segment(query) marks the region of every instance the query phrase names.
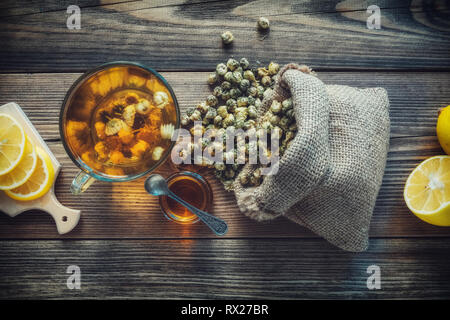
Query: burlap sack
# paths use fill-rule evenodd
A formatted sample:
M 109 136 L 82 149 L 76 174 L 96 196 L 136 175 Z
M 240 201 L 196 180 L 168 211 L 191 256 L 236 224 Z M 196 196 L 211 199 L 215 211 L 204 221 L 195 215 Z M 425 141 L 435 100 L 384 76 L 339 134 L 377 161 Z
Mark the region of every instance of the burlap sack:
M 234 190 L 238 205 L 242 212 L 259 221 L 274 219 L 279 216 L 284 216 L 293 221 L 308 228 L 340 248 L 350 251 L 364 251 L 368 246 L 368 237 L 369 225 L 377 196 L 382 180 L 388 151 L 390 123 L 388 110 L 389 103 L 386 91 L 382 88 L 359 89 L 340 85 L 326 85 L 312 74 L 308 67 L 291 64 L 286 66 L 280 71 L 272 96 L 264 98 L 260 114 L 266 113 L 273 99 L 281 101 L 292 95 L 295 116 L 298 127 L 298 132 L 292 143 L 280 160 L 278 174 L 266 176 L 262 184 L 255 188 L 246 188 L 241 185 L 238 178 L 234 183 Z M 246 165 L 243 170 L 244 174 L 252 169 L 251 165 Z

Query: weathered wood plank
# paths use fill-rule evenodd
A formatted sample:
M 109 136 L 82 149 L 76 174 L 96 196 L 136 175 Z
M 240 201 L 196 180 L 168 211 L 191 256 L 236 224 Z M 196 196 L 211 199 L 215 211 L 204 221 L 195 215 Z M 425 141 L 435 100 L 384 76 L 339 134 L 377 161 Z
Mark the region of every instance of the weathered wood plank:
M 372 241 L 368 252 L 352 254 L 334 248 L 322 241 L 313 239 L 293 240 L 280 240 L 242 239 L 238 240 L 192 240 L 136 241 L 130 240 L 110 241 L 0 241 L 0 298 L 48 299 L 113 298 L 214 299 L 282 299 L 317 298 L 322 299 L 381 298 L 450 299 L 450 242 L 446 239 L 377 239 Z M 67 275 L 66 270 L 69 265 L 78 265 L 81 270 L 81 290 L 69 290 L 66 286 Z M 366 284 L 368 276 L 367 269 L 371 265 L 378 265 L 381 271 L 381 290 L 368 290 Z
M 351 1 L 328 0 L 319 2 L 311 0 L 295 1 L 291 0 L 279 1 L 262 0 L 245 2 L 239 1 L 184 2 L 176 1 L 167 3 L 147 1 L 137 1 L 99 6 L 89 6 L 82 9 L 82 30 L 68 30 L 66 26 L 67 15 L 63 9 L 39 12 L 33 2 L 25 12 L 39 13 L 3 17 L 0 22 L 0 70 L 17 72 L 80 71 L 111 60 L 137 60 L 156 66 L 161 70 L 189 70 L 210 69 L 211 65 L 231 54 L 248 57 L 264 62 L 271 57 L 276 57 L 280 63 L 300 61 L 316 68 L 350 69 L 450 69 L 450 28 L 448 21 L 450 10 L 448 2 L 408 1 L 403 0 Z M 382 30 L 369 30 L 365 25 L 369 15 L 365 9 L 370 5 L 379 5 L 382 9 Z M 268 16 L 272 22 L 271 32 L 263 37 L 255 28 L 255 20 L 262 15 Z M 236 40 L 231 48 L 222 48 L 219 36 L 226 28 L 234 33 Z
M 182 227 L 168 221 L 161 215 L 156 199 L 146 194 L 143 189 L 143 180 L 117 184 L 96 183 L 89 192 L 79 197 L 70 194 L 69 185 L 77 170 L 64 151 L 60 142 L 57 128 L 59 107 L 65 92 L 79 74 L 41 74 L 25 75 L 16 74 L 0 76 L 0 102 L 17 101 L 24 109 L 43 136 L 48 140 L 51 148 L 64 166 L 56 186 L 57 195 L 65 205 L 83 210 L 83 215 L 79 226 L 65 238 L 145 238 L 212 237 L 210 231 L 200 224 L 188 227 Z M 392 137 L 386 173 L 375 211 L 371 229 L 371 237 L 410 236 L 441 236 L 450 234 L 450 229 L 431 226 L 420 221 L 407 210 L 402 198 L 403 185 L 409 173 L 422 160 L 432 155 L 443 154 L 434 134 L 437 109 L 450 101 L 449 91 L 450 73 L 352 73 L 344 72 L 322 73 L 318 75 L 328 83 L 337 83 L 360 86 L 383 86 L 388 89 L 391 101 Z M 239 213 L 232 194 L 226 193 L 212 175 L 208 177 L 213 186 L 215 201 L 214 213 L 228 221 L 230 225 L 229 237 L 315 237 L 311 233 L 283 219 L 267 224 L 256 223 Z M 0 238 L 59 238 L 51 218 L 43 213 L 29 212 L 12 219 L 0 214 Z M 206 73 L 169 73 L 163 75 L 172 83 L 183 109 L 206 96 L 208 89 L 204 81 Z M 166 167 L 160 170 L 165 176 L 169 174 L 170 169 Z
M 337 84 L 348 85 L 362 88 L 379 86 L 387 89 L 390 99 L 391 137 L 430 136 L 434 135 L 438 109 L 450 104 L 450 73 L 444 72 L 435 73 L 423 72 L 406 73 L 400 72 L 318 72 L 318 77 L 328 84 Z M 0 74 L 0 104 L 14 101 L 20 104 L 44 138 L 48 140 L 59 139 L 58 120 L 61 104 L 67 91 L 73 83 L 81 74 L 64 74 L 53 73 L 49 74 Z M 163 72 L 162 74 L 173 87 L 182 110 L 205 99 L 210 92 L 206 82 L 208 72 Z M 215 65 L 211 64 L 209 69 L 213 70 Z

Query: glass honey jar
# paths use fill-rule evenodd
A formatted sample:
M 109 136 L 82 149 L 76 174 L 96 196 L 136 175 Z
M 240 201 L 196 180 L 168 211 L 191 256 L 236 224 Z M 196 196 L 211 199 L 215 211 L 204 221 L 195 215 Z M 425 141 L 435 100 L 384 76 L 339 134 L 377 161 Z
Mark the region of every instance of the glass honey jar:
M 167 179 L 167 183 L 170 190 L 178 196 L 190 204 L 201 210 L 208 212 L 211 210 L 212 204 L 212 190 L 208 182 L 202 176 L 197 173 L 189 171 L 182 171 L 173 174 Z M 162 211 L 167 218 L 172 221 L 183 224 L 192 224 L 198 221 L 198 217 L 176 201 L 166 196 L 161 196 L 159 200 Z

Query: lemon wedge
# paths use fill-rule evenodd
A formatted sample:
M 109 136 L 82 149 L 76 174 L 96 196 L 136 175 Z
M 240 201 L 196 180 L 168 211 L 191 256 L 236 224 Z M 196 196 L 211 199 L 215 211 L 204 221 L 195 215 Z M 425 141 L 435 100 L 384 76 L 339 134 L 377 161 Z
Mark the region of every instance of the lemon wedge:
M 26 182 L 20 186 L 16 188 L 9 190 L 4 191 L 8 196 L 16 200 L 24 201 L 28 201 L 36 199 L 42 196 L 49 191 L 53 183 L 55 174 L 53 166 L 50 158 L 48 154 L 40 148 L 36 146 L 37 156 L 37 162 L 36 167 L 32 174 Z
M 437 122 L 436 130 L 438 139 L 441 145 L 445 152 L 445 153 L 450 154 L 450 105 L 440 110 Z
M 424 161 L 411 173 L 406 182 L 404 190 L 404 198 L 408 207 L 417 217 L 430 224 L 441 226 L 450 226 L 450 156 L 435 156 Z
M 13 170 L 18 164 L 21 160 L 24 154 L 25 146 L 25 134 L 23 129 L 20 125 L 14 118 L 7 114 L 0 114 L 0 175 L 3 175 Z
M 7 190 L 11 189 L 16 188 L 25 183 L 30 177 L 34 171 L 36 167 L 37 161 L 37 157 L 35 147 L 28 137 L 26 137 L 26 142 L 25 146 L 24 155 L 22 159 L 15 168 L 11 171 L 3 175 L 0 175 L 0 190 Z

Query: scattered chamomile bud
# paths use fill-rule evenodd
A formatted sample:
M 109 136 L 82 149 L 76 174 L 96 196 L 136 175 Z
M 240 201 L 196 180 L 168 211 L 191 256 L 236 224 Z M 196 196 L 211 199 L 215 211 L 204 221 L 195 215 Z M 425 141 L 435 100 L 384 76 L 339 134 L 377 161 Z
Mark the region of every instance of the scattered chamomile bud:
M 248 115 L 250 118 L 255 119 L 257 118 L 257 110 L 255 106 L 253 105 L 249 105 L 248 110 Z
M 218 114 L 215 118 L 214 116 L 214 121 L 213 119 L 214 125 L 219 126 L 223 123 L 222 122 L 223 118 L 219 115 Z
M 244 174 L 240 174 L 239 177 L 239 181 L 243 186 L 248 185 L 250 181 L 249 176 L 250 175 Z
M 285 99 L 282 103 L 282 111 L 285 112 L 293 107 L 293 103 L 291 98 L 287 99 Z
M 222 95 L 223 91 L 222 87 L 220 86 L 216 86 L 213 90 L 213 95 L 216 97 L 220 97 Z
M 217 114 L 217 110 L 214 108 L 210 107 L 208 111 L 205 116 L 206 119 L 211 119 L 211 120 L 215 118 Z
M 244 79 L 246 79 L 250 81 L 255 81 L 256 79 L 254 74 L 251 70 L 248 70 L 244 71 L 243 75 Z
M 230 113 L 223 119 L 222 125 L 226 127 L 228 127 L 234 124 L 235 120 L 234 115 Z
M 264 95 L 265 89 L 263 86 L 259 85 L 256 87 L 258 91 L 258 97 L 262 99 L 263 97 L 264 99 Z
M 278 64 L 274 62 L 270 62 L 269 67 L 268 65 L 268 70 L 269 74 L 273 76 L 274 75 L 275 75 L 279 72 L 280 68 L 279 64 Z
M 249 68 L 249 61 L 245 58 L 241 58 L 239 62 L 241 67 L 245 70 Z
M 272 80 L 270 76 L 264 76 L 263 78 L 262 76 L 261 83 L 264 87 L 267 87 L 271 85 L 272 84 Z
M 232 81 L 233 83 L 233 72 L 229 71 L 227 71 L 224 75 L 224 80 L 231 83 Z
M 231 98 L 236 99 L 242 95 L 242 93 L 240 89 L 236 88 L 233 88 L 230 90 L 230 94 Z
M 202 114 L 206 114 L 207 110 L 208 112 L 209 106 L 204 102 L 200 102 L 202 103 L 197 104 L 196 109 Z
M 222 33 L 221 38 L 223 43 L 227 45 L 232 43 L 234 39 L 234 38 L 233 34 L 229 31 L 225 31 L 227 32 Z
M 240 107 L 246 107 L 248 104 L 248 98 L 246 97 L 239 97 L 237 100 L 237 106 Z
M 272 125 L 277 125 L 280 121 L 280 117 L 276 115 L 272 115 L 269 120 Z
M 206 118 L 203 118 L 202 123 L 204 126 L 208 126 L 210 123 L 210 119 Z
M 257 24 L 259 29 L 262 30 L 266 30 L 270 28 L 270 23 L 268 19 L 264 17 L 260 17 L 258 20 Z
M 241 129 L 243 128 L 245 124 L 245 120 L 239 119 L 238 118 L 235 122 L 235 126 L 237 129 Z
M 226 169 L 226 165 L 223 163 L 215 163 L 214 167 L 215 167 L 216 170 L 220 171 L 224 171 Z
M 254 105 L 256 100 L 253 96 L 249 96 L 247 97 L 248 101 L 248 105 Z
M 231 83 L 227 81 L 223 81 L 220 86 L 221 86 L 221 88 L 223 91 L 228 90 L 232 89 L 231 88 Z
M 195 110 L 190 117 L 190 120 L 193 121 L 201 121 L 202 119 L 202 115 L 200 111 L 199 110 Z
M 263 67 L 261 67 L 257 69 L 258 76 L 262 78 L 262 77 L 267 76 L 269 75 L 269 71 L 265 68 Z
M 164 151 L 164 148 L 163 148 L 159 146 L 155 147 L 152 153 L 152 159 L 155 161 L 161 160 L 160 159 Z
M 231 79 L 233 83 L 238 84 L 239 84 L 243 79 L 242 73 L 238 71 L 234 71 L 232 75 L 232 79 Z
M 186 115 L 190 117 L 196 109 L 193 107 L 189 107 L 186 111 Z
M 291 119 L 287 118 L 289 117 L 284 116 L 280 119 L 280 123 L 279 121 L 281 127 L 283 127 L 288 128 L 291 121 Z
M 282 107 L 280 102 L 276 100 L 273 100 L 271 106 L 270 105 L 270 110 L 273 114 L 277 114 L 281 111 L 281 107 Z
M 258 109 L 261 107 L 262 103 L 261 99 L 260 98 L 256 98 L 255 101 L 254 106 Z
M 212 73 L 210 74 L 209 75 L 207 81 L 208 84 L 212 85 L 216 83 L 219 79 L 218 74 L 216 73 Z
M 231 95 L 229 90 L 224 90 L 226 91 L 223 91 L 221 95 L 221 99 L 224 101 L 226 101 L 231 98 Z
M 216 106 L 218 104 L 218 100 L 216 96 L 214 95 L 209 95 L 206 100 L 206 104 L 209 106 Z
M 227 107 L 228 106 L 223 105 L 219 107 L 218 106 L 217 111 L 218 115 L 221 116 L 224 120 L 228 114 Z
M 163 109 L 169 102 L 169 98 L 167 93 L 162 91 L 159 91 L 155 92 L 153 97 L 153 101 L 158 108 Z
M 226 65 L 222 63 L 221 63 L 216 66 L 216 71 L 218 75 L 223 76 L 227 73 L 228 70 Z
M 229 70 L 233 71 L 240 66 L 238 61 L 232 58 L 230 58 L 229 60 L 228 58 L 227 64 L 226 64 Z
M 185 115 L 183 115 L 181 119 L 181 124 L 182 126 L 186 126 L 189 125 L 190 121 L 191 123 L 191 118 L 190 120 L 189 116 Z
M 237 101 L 235 99 L 231 98 L 226 101 L 227 110 L 230 112 L 234 112 L 235 109 L 237 105 Z
M 253 86 L 247 89 L 247 94 L 252 97 L 256 97 L 258 92 L 256 88 L 257 87 L 253 87 Z
M 244 128 L 245 130 L 249 130 L 250 128 L 254 128 L 256 126 L 256 122 L 253 120 L 247 120 L 249 121 L 245 121 L 243 129 Z
M 239 86 L 242 92 L 245 92 L 250 86 L 250 81 L 246 79 L 243 79 L 239 84 Z

